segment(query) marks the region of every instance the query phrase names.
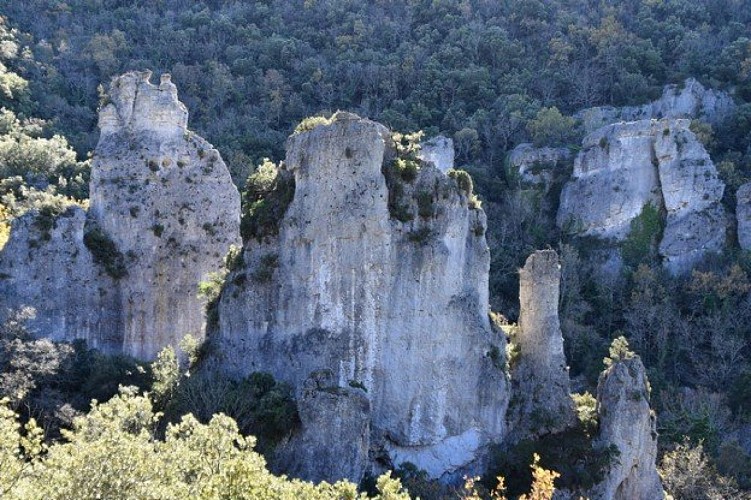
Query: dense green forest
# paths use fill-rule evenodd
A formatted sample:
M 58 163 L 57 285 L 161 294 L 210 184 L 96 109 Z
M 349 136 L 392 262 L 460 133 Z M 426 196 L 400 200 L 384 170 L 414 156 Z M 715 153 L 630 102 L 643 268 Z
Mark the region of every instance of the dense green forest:
M 454 139 L 458 165 L 471 173 L 489 218 L 491 305 L 513 321 L 518 313 L 518 269 L 532 249 L 556 247 L 563 261 L 561 316 L 571 373 L 580 389 L 592 391 L 611 340 L 624 334 L 648 367 L 665 455 L 666 487 L 680 497 L 712 498 L 742 495 L 735 488 L 751 488 L 751 457 L 737 442 L 751 424 L 751 257 L 735 248 L 700 265 L 690 277 L 672 278 L 660 268 L 651 234 L 633 234 L 634 253 L 622 275 L 604 283 L 587 260 L 592 242 L 568 239 L 555 228 L 557 196 L 566 175 L 554 180 L 549 191 L 527 189 L 505 165 L 506 153 L 521 142 L 577 147 L 582 133 L 570 116 L 589 106 L 643 104 L 660 96 L 663 86 L 694 76 L 706 86 L 731 92 L 738 108 L 727 124 L 715 130 L 704 125 L 702 138 L 727 185 L 724 202 L 732 210 L 737 186 L 751 178 L 751 0 L 430 0 L 307 0 L 229 1 L 5 0 L 0 8 L 5 20 L 0 29 L 0 216 L 4 221 L 33 207 L 54 213 L 87 199 L 88 156 L 97 141 L 96 112 L 110 78 L 129 69 L 169 72 L 190 112 L 191 127 L 218 147 L 239 187 L 264 159 L 283 160 L 285 139 L 304 117 L 346 109 L 404 132 L 423 130 L 427 137 L 441 133 Z M 117 384 L 104 395 L 91 394 L 91 373 L 78 370 L 72 382 L 32 371 L 44 383 L 3 375 L 2 395 L 18 394 L 19 386 L 29 389 L 14 407 L 43 419 L 50 390 L 60 399 L 75 396 L 74 411 L 84 411 L 89 398 L 115 395 Z M 0 365 L 5 369 L 14 357 L 23 360 L 49 347 L 20 345 L 19 334 L 5 326 Z M 74 368 L 76 356 L 94 356 L 79 345 L 78 350 L 56 355 Z M 138 385 L 128 367 L 108 378 Z M 49 418 L 52 435 L 72 419 Z M 250 416 L 244 432 L 259 432 Z M 0 246 L 8 229 L 0 223 Z M 138 403 L 124 397 L 118 404 Z

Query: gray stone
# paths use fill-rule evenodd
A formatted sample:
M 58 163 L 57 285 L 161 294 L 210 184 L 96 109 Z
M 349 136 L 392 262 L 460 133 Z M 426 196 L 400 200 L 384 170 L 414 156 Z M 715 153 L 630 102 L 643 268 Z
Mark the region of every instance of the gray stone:
M 514 440 L 536 437 L 562 431 L 576 423 L 574 404 L 570 394 L 569 375 L 563 348 L 563 340 L 558 313 L 561 272 L 560 263 L 556 252 L 552 250 L 537 251 L 529 256 L 520 274 L 520 317 L 517 331 L 512 340 L 520 351 L 511 372 L 514 405 L 509 408 L 509 420 Z
M 413 220 L 402 223 L 389 215 L 389 192 L 381 167 L 392 155 L 389 131 L 375 122 L 360 120 L 339 120 L 290 137 L 285 165 L 295 176 L 295 196 L 281 221 L 278 237 L 247 241 L 244 251 L 245 267 L 230 274 L 219 305 L 218 349 L 226 368 L 240 375 L 263 369 L 299 389 L 312 370 L 330 369 L 338 387 L 347 387 L 350 382 L 365 386 L 371 406 L 371 447 L 385 449 L 396 466 L 402 456 L 437 477 L 477 458 L 489 443 L 500 441 L 505 434 L 504 416 L 508 398 L 507 379 L 502 367 L 506 339 L 491 332 L 488 316 L 489 251 L 484 237 L 485 221 L 483 210 L 473 209 L 455 181 L 425 162 L 414 181 L 400 185 Z M 278 264 L 271 278 L 262 282 L 252 278 L 265 255 L 276 255 Z M 415 194 L 431 195 L 431 216 L 419 217 Z
M 455 153 L 452 139 L 442 136 L 437 136 L 421 144 L 421 149 L 419 154 L 419 158 L 426 162 L 432 162 L 437 169 L 444 173 L 453 168 L 454 166 Z
M 597 410 L 599 418 L 599 433 L 595 443 L 595 447 L 606 447 L 615 446 L 619 452 L 618 459 L 612 464 L 603 481 L 592 489 L 591 498 L 622 500 L 644 499 L 648 500 L 665 498 L 662 486 L 655 464 L 657 453 L 657 445 L 656 418 L 649 405 L 649 386 L 644 367 L 639 357 L 617 361 L 601 374 L 598 385 L 597 396 Z
M 205 333 L 203 303 L 197 294 L 199 282 L 223 267 L 224 257 L 232 244 L 239 244 L 240 199 L 223 162 L 211 145 L 186 129 L 187 111 L 177 99 L 176 89 L 165 74 L 159 87 L 149 83 L 150 73 L 133 72 L 113 79 L 108 103 L 100 112 L 101 135 L 92 164 L 89 210 L 71 209 L 56 219 L 48 238 L 41 238 L 31 215 L 15 221 L 10 240 L 0 254 L 0 276 L 6 276 L 0 295 L 0 310 L 28 305 L 38 310 L 34 326 L 39 335 L 61 340 L 86 339 L 90 346 L 110 352 L 122 352 L 145 360 L 152 359 L 164 346 L 177 344 L 187 333 L 201 339 Z M 110 241 L 125 273 L 107 273 L 107 267 L 93 257 L 83 240 L 86 233 L 97 234 Z
M 122 344 L 122 332 L 118 327 L 118 293 L 112 279 L 94 265 L 90 254 L 83 242 L 83 236 L 86 214 L 82 208 L 73 206 L 54 219 L 53 227 L 47 232 L 37 224 L 38 212 L 32 211 L 13 221 L 9 240 L 0 254 L 0 318 L 10 310 L 31 306 L 36 310 L 36 315 L 27 325 L 36 334 L 58 341 L 80 339 L 87 341 L 89 346 L 107 352 L 119 352 Z
M 696 79 L 689 78 L 681 85 L 667 85 L 663 90 L 663 94 L 660 99 L 641 106 L 630 106 L 619 108 L 609 106 L 589 108 L 579 112 L 575 116 L 582 120 L 586 133 L 590 133 L 606 125 L 624 121 L 635 121 L 649 119 L 678 118 L 700 119 L 714 125 L 719 125 L 732 115 L 735 109 L 735 105 L 731 96 L 725 92 L 705 88 Z
M 562 163 L 569 160 L 572 156 L 571 151 L 567 148 L 552 148 L 548 147 L 536 148 L 531 143 L 523 143 L 514 148 L 509 155 L 508 160 L 510 168 L 517 172 L 523 181 L 532 184 L 547 184 L 551 182 L 556 169 L 560 169 Z
M 751 183 L 746 183 L 738 188 L 736 195 L 737 204 L 736 206 L 737 228 L 738 238 L 740 246 L 743 250 L 751 250 Z
M 186 334 L 203 339 L 205 326 L 202 300 L 197 293 L 199 283 L 223 267 L 224 258 L 231 245 L 239 245 L 240 197 L 218 152 L 208 142 L 186 130 L 187 112 L 178 100 L 175 86 L 163 77 L 160 86 L 149 84 L 149 72 L 127 74 L 112 80 L 109 103 L 100 113 L 101 134 L 92 165 L 88 225 L 98 228 L 110 237 L 121 253 L 128 256 L 129 274 L 116 282 L 121 300 L 120 309 L 124 352 L 142 359 L 152 359 L 164 346 L 177 344 Z
M 644 206 L 650 204 L 665 212 L 665 227 L 659 250 L 665 265 L 673 274 L 685 273 L 706 254 L 721 251 L 725 245 L 727 218 L 721 202 L 724 186 L 708 154 L 689 128 L 690 122 L 681 118 L 620 123 L 606 126 L 585 137 L 582 150 L 575 160 L 573 176 L 563 189 L 557 219 L 558 226 L 570 233 L 595 237 L 617 243 L 625 240 L 630 230 L 631 222 L 641 213 Z
M 338 387 L 329 370 L 313 373 L 303 385 L 302 394 L 297 403 L 301 423 L 299 428 L 292 438 L 278 446 L 274 453 L 273 467 L 293 476 L 307 481 L 318 482 L 335 478 L 345 479 L 358 484 L 361 480 L 367 463 L 370 438 L 370 403 L 363 389 L 348 387 Z

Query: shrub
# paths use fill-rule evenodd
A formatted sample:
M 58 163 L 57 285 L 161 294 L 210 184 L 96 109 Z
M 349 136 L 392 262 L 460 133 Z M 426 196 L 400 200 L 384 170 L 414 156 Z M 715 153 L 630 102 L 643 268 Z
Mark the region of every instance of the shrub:
M 106 272 L 114 279 L 121 279 L 127 275 L 127 270 L 125 260 L 125 256 L 118 250 L 116 245 L 112 239 L 103 231 L 97 227 L 90 227 L 84 234 L 84 243 L 91 253 L 95 263 L 103 266 Z
M 264 238 L 278 234 L 280 223 L 284 216 L 289 205 L 294 198 L 295 182 L 293 174 L 265 159 L 255 172 L 248 177 L 243 202 L 243 215 L 241 223 L 241 232 L 243 239 L 247 241 L 254 238 L 260 241 Z
M 309 131 L 319 126 L 324 125 L 328 125 L 332 123 L 332 119 L 321 116 L 312 116 L 303 119 L 294 129 L 294 134 L 297 134 Z
M 649 202 L 643 208 L 639 216 L 632 220 L 630 224 L 630 230 L 628 235 L 622 246 L 622 255 L 624 263 L 631 268 L 636 268 L 639 264 L 648 263 L 656 259 L 658 244 L 661 239 L 664 228 L 664 222 L 658 209 Z
M 456 181 L 459 188 L 469 198 L 473 193 L 474 188 L 472 179 L 469 173 L 463 170 L 458 170 L 452 169 L 448 171 L 448 176 Z

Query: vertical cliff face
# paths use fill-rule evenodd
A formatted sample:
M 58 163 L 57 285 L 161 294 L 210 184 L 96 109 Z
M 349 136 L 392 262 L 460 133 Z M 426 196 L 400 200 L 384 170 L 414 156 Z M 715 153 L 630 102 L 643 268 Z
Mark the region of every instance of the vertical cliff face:
M 751 250 L 751 183 L 746 183 L 738 188 L 736 195 L 737 202 L 736 207 L 737 227 L 738 241 L 742 249 L 747 250 Z
M 25 305 L 37 308 L 36 328 L 39 335 L 68 340 L 82 337 L 92 346 L 111 352 L 122 352 L 144 359 L 152 359 L 164 346 L 175 344 L 188 333 L 200 338 L 204 332 L 203 305 L 197 294 L 198 284 L 211 272 L 220 269 L 230 244 L 239 244 L 239 195 L 219 154 L 207 142 L 186 130 L 187 110 L 177 99 L 176 89 L 165 74 L 159 86 L 149 83 L 150 73 L 130 73 L 112 80 L 109 101 L 100 112 L 101 135 L 92 165 L 89 210 L 72 209 L 45 222 L 53 226 L 40 236 L 39 224 L 32 222 L 40 214 L 31 214 L 16 222 L 9 242 L 0 255 L 0 265 L 6 286 L 0 293 L 0 309 Z
M 413 179 L 388 186 L 383 170 L 393 156 L 389 132 L 381 125 L 341 113 L 330 123 L 290 137 L 285 164 L 295 177 L 295 195 L 280 224 L 278 236 L 246 242 L 243 267 L 230 274 L 219 305 L 219 340 L 224 363 L 238 373 L 264 369 L 299 388 L 313 370 L 331 370 L 337 387 L 361 384 L 367 391 L 371 415 L 371 448 L 378 448 L 396 465 L 409 460 L 436 478 L 474 461 L 483 446 L 504 436 L 504 414 L 508 397 L 506 380 L 501 364 L 506 341 L 491 332 L 487 313 L 489 253 L 484 237 L 485 223 L 483 211 L 469 208 L 467 197 L 454 180 L 425 162 Z M 392 217 L 397 205 L 404 223 Z M 274 265 L 269 274 L 261 272 L 271 261 Z
M 198 285 L 209 273 L 220 269 L 230 245 L 239 243 L 239 195 L 219 154 L 210 144 L 187 130 L 187 111 L 177 98 L 176 88 L 165 74 L 159 86 L 149 83 L 150 73 L 129 73 L 113 80 L 110 89 L 110 101 L 100 113 L 101 135 L 92 165 L 90 193 L 91 199 L 87 228 L 99 230 L 111 239 L 118 251 L 126 257 L 127 273 L 118 280 L 124 344 L 124 352 L 143 359 L 153 358 L 163 346 L 177 343 L 186 333 L 201 338 L 204 330 L 202 304 L 197 292 Z
M 557 254 L 554 250 L 537 251 L 529 257 L 520 273 L 520 314 L 518 330 L 513 340 L 518 349 L 518 358 L 511 370 L 513 394 L 513 403 L 509 409 L 509 419 L 515 439 L 539 436 L 562 431 L 574 424 L 576 420 L 573 401 L 570 395 L 569 375 L 563 348 L 563 340 L 558 313 L 561 271 Z
M 83 240 L 86 211 L 74 205 L 61 214 L 49 219 L 35 210 L 13 221 L 10 239 L 0 254 L 0 316 L 13 309 L 31 306 L 36 309 L 36 317 L 29 321 L 29 329 L 37 334 L 59 341 L 79 339 L 86 340 L 89 346 L 107 352 L 118 352 L 122 344 L 121 330 L 117 328 L 119 319 L 117 314 L 118 292 L 112 279 L 94 265 L 92 257 Z
M 600 429 L 596 445 L 603 447 L 614 445 L 619 451 L 618 460 L 611 467 L 603 481 L 592 490 L 592 497 L 619 500 L 642 499 L 662 499 L 664 495 L 660 479 L 655 467 L 657 451 L 657 437 L 655 415 L 650 409 L 649 400 L 649 387 L 644 367 L 639 358 L 637 356 L 616 361 L 600 376 L 597 393 L 599 421 Z
M 558 226 L 570 231 L 615 242 L 624 242 L 629 232 L 631 223 L 648 203 L 665 212 L 664 230 L 659 247 L 659 252 L 667 268 L 675 274 L 684 272 L 708 253 L 724 249 L 727 218 L 721 203 L 724 187 L 708 154 L 689 128 L 689 121 L 665 119 L 620 123 L 603 127 L 585 138 L 582 150 L 576 158 L 572 180 L 564 186 L 557 218 Z

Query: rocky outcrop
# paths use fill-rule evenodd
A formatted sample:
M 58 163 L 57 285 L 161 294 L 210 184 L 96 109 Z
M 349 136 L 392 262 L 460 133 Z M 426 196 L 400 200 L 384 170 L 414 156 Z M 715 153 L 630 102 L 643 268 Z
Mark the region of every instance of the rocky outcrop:
M 732 115 L 735 109 L 735 105 L 731 96 L 725 92 L 705 88 L 695 79 L 689 78 L 681 85 L 667 85 L 664 89 L 661 98 L 646 105 L 617 108 L 610 106 L 590 108 L 577 113 L 576 117 L 582 120 L 586 133 L 591 133 L 606 125 L 624 121 L 628 122 L 648 119 L 681 118 L 700 119 L 714 125 L 721 124 Z
M 644 367 L 638 356 L 615 361 L 600 377 L 597 392 L 597 408 L 600 432 L 594 446 L 606 448 L 614 445 L 618 450 L 619 454 L 607 473 L 605 479 L 592 490 L 591 497 L 618 500 L 645 499 L 662 499 L 664 495 L 660 479 L 655 466 L 657 446 L 656 418 L 649 405 L 650 390 Z
M 557 254 L 552 250 L 534 252 L 527 260 L 524 267 L 520 272 L 520 316 L 517 330 L 512 340 L 518 352 L 511 373 L 513 399 L 509 411 L 509 420 L 515 440 L 559 432 L 574 425 L 576 418 L 573 401 L 570 395 L 569 375 L 563 348 L 563 340 L 558 313 L 560 289 L 561 269 Z
M 738 188 L 736 195 L 736 206 L 737 228 L 738 239 L 740 246 L 743 250 L 751 250 L 751 183 L 746 183 Z
M 689 120 L 646 120 L 608 125 L 587 136 L 584 140 L 582 150 L 575 159 L 573 176 L 562 192 L 557 221 L 559 226 L 568 232 L 618 242 L 624 241 L 629 232 L 631 223 L 642 211 L 645 205 L 650 204 L 665 212 L 664 231 L 659 250 L 668 269 L 675 273 L 682 273 L 707 253 L 720 251 L 725 245 L 726 215 L 720 202 L 724 191 L 724 184 L 718 177 L 715 167 L 704 148 L 689 129 Z
M 165 345 L 173 345 L 188 334 L 202 339 L 204 330 L 203 304 L 197 293 L 198 285 L 210 273 L 222 268 L 225 256 L 231 245 L 239 245 L 239 195 L 219 154 L 209 143 L 187 130 L 187 111 L 177 98 L 177 91 L 167 75 L 163 76 L 159 86 L 151 85 L 148 73 L 127 73 L 113 80 L 110 89 L 110 102 L 100 112 L 101 135 L 92 165 L 88 226 L 104 233 L 127 259 L 128 273 L 118 280 L 124 352 L 142 359 L 152 359 Z
M 92 256 L 83 241 L 86 212 L 78 206 L 71 206 L 57 216 L 32 211 L 13 221 L 10 238 L 0 255 L 0 316 L 29 305 L 36 309 L 36 316 L 28 321 L 30 331 L 55 340 L 85 339 L 89 346 L 107 352 L 118 352 L 122 344 L 122 334 L 119 328 L 117 311 L 118 295 L 113 279 L 94 265 Z
M 508 399 L 507 379 L 503 369 L 505 338 L 492 334 L 488 317 L 489 250 L 485 241 L 485 213 L 471 207 L 465 181 L 442 174 L 432 163 L 425 163 L 416 171 L 394 172 L 390 133 L 379 124 L 347 114 L 337 114 L 332 122 L 292 136 L 288 142 L 285 169 L 294 176 L 294 196 L 279 224 L 278 233 L 246 242 L 242 264 L 229 275 L 219 305 L 218 352 L 226 368 L 240 374 L 262 369 L 300 389 L 312 371 L 331 370 L 336 387 L 364 386 L 370 405 L 371 449 L 382 449 L 395 467 L 407 459 L 436 478 L 464 466 L 479 457 L 486 445 L 505 436 L 504 416 Z
M 86 338 L 90 345 L 111 352 L 120 352 L 151 360 L 165 345 L 174 345 L 187 333 L 200 338 L 205 334 L 203 304 L 197 295 L 198 285 L 211 272 L 220 270 L 230 245 L 239 243 L 239 195 L 216 149 L 186 129 L 187 112 L 166 74 L 157 87 L 149 82 L 150 73 L 132 72 L 112 80 L 109 101 L 100 112 L 101 135 L 92 164 L 89 210 L 72 209 L 45 223 L 53 226 L 42 239 L 30 217 L 16 221 L 10 240 L 0 255 L 0 268 L 6 285 L 0 292 L 0 310 L 23 305 L 37 308 L 36 328 L 39 335 L 62 339 Z
M 453 168 L 455 155 L 453 140 L 444 136 L 436 136 L 421 144 L 419 158 L 424 161 L 433 163 L 437 169 L 444 173 Z
M 564 162 L 567 162 L 572 156 L 571 151 L 567 148 L 552 148 L 548 147 L 536 148 L 531 143 L 523 143 L 515 147 L 508 156 L 509 165 L 512 170 L 518 173 L 522 181 L 531 184 L 549 184 L 552 180 L 557 170 L 562 169 Z
M 339 478 L 348 480 L 358 484 L 361 480 L 367 464 L 370 439 L 370 403 L 363 389 L 352 387 L 338 387 L 330 371 L 324 370 L 313 374 L 303 385 L 301 397 L 296 402 L 301 423 L 299 431 L 287 442 L 280 445 L 275 451 L 274 466 L 294 477 L 309 481 L 318 482 L 332 478 Z

